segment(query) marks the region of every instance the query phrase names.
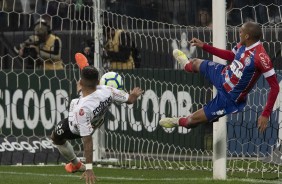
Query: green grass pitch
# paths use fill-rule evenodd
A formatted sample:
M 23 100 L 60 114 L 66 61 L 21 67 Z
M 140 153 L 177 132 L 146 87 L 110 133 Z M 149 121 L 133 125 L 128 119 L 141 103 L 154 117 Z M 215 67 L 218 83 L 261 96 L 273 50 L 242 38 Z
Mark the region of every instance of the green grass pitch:
M 227 181 L 212 180 L 212 171 L 202 171 L 180 170 L 145 170 L 135 169 L 135 170 L 115 168 L 99 168 L 95 167 L 94 170 L 95 173 L 98 178 L 98 184 L 139 184 L 143 183 L 148 184 L 188 184 L 186 183 L 201 184 L 211 183 L 218 184 L 248 184 L 253 183 L 257 184 L 264 183 L 270 183 L 275 184 L 282 183 L 282 179 L 273 178 L 263 179 L 260 178 L 261 174 L 257 174 L 252 176 L 252 178 L 246 178 L 245 173 L 229 176 L 229 172 Z M 66 173 L 63 166 L 57 166 L 0 166 L 0 183 L 7 184 L 77 184 L 81 184 L 86 183 L 78 178 L 80 178 L 81 173 L 70 174 Z

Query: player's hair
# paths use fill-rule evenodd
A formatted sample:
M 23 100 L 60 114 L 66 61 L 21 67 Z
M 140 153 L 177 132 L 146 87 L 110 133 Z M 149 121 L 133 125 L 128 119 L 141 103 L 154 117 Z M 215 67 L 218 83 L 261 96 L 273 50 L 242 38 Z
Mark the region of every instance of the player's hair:
M 260 40 L 262 36 L 262 30 L 259 24 L 258 23 L 249 21 L 250 22 L 246 22 L 245 25 L 247 29 L 247 31 L 251 38 L 252 39 L 256 41 Z
M 91 66 L 87 66 L 83 68 L 81 74 L 81 81 L 83 86 L 88 88 L 95 89 L 98 83 L 99 73 L 97 69 L 95 67 Z

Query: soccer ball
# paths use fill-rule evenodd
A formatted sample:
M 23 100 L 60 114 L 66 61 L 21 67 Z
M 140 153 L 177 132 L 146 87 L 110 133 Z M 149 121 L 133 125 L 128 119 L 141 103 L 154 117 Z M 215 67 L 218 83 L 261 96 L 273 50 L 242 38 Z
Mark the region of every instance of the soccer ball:
M 113 87 L 120 90 L 123 90 L 124 86 L 123 83 L 123 79 L 118 73 L 114 72 L 108 72 L 106 73 L 101 77 L 100 81 L 100 85 L 104 85 Z

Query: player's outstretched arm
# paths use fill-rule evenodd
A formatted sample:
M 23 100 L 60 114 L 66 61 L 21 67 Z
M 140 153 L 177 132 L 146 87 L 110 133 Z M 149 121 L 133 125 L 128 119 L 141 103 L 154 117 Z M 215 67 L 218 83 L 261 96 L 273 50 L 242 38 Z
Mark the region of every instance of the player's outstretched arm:
M 275 102 L 279 93 L 280 88 L 279 85 L 276 75 L 275 74 L 271 76 L 266 78 L 267 81 L 270 87 L 270 90 L 268 94 L 267 103 L 262 113 L 258 119 L 258 127 L 260 131 L 261 132 L 262 132 L 266 129 L 268 121 L 269 121 L 269 116 L 270 116 Z
M 96 176 L 94 174 L 92 166 L 93 150 L 93 145 L 92 136 L 90 135 L 88 136 L 86 136 L 82 137 L 84 148 L 84 155 L 86 159 L 86 165 L 85 163 L 86 169 L 86 171 L 82 174 L 81 179 L 85 179 L 86 184 L 94 184 L 96 180 Z
M 189 42 L 193 45 L 191 46 L 195 46 L 201 48 L 207 52 L 211 54 L 219 57 L 225 60 L 232 61 L 234 60 L 235 56 L 235 55 L 232 51 L 228 50 L 222 49 L 217 48 L 205 43 L 200 40 L 196 38 L 194 38 Z
M 131 89 L 127 102 L 127 104 L 133 104 L 137 99 L 144 91 L 140 88 L 139 87 L 135 87 L 132 91 Z

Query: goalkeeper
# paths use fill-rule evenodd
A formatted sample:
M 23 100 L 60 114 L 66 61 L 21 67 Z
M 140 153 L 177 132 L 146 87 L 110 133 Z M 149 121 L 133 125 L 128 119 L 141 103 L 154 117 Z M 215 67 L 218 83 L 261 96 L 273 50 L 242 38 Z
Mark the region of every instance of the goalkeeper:
M 82 69 L 81 75 L 81 79 L 79 82 L 79 88 L 81 88 L 82 97 L 71 100 L 69 112 L 69 117 L 58 123 L 52 133 L 51 138 L 61 154 L 70 162 L 65 167 L 66 171 L 71 173 L 78 172 L 84 172 L 82 176 L 86 181 L 87 184 L 91 184 L 95 182 L 96 178 L 92 169 L 93 149 L 92 135 L 96 129 L 102 125 L 105 114 L 113 102 L 126 103 L 130 104 L 134 103 L 143 92 L 139 87 L 134 88 L 129 94 L 123 91 L 107 86 L 97 86 L 99 82 L 98 78 L 99 74 L 98 70 L 92 66 L 87 66 Z M 73 146 L 66 140 L 77 139 L 82 138 L 84 149 L 84 156 L 87 160 L 85 165 L 75 156 Z
M 187 117 L 169 118 L 164 118 L 159 121 L 160 125 L 164 127 L 169 128 L 180 126 L 188 128 L 193 128 L 202 123 L 212 122 L 216 121 L 221 117 L 227 114 L 234 113 L 242 111 L 246 104 L 247 96 L 261 75 L 265 77 L 270 87 L 267 102 L 262 113 L 258 119 L 258 127 L 261 133 L 266 129 L 268 121 L 278 94 L 279 92 L 279 86 L 272 63 L 263 46 L 260 40 L 262 34 L 262 30 L 258 23 L 252 22 L 246 22 L 241 27 L 239 31 L 240 41 L 231 51 L 219 49 L 204 43 L 197 38 L 193 38 L 191 41 L 192 45 L 199 47 L 208 52 L 221 58 L 232 62 L 228 65 L 224 65 L 216 63 L 212 61 L 197 59 L 188 60 L 184 53 L 179 50 L 174 50 L 172 54 L 186 72 L 199 72 L 215 86 L 217 90 L 217 94 L 215 98 L 209 102 L 202 108 Z

